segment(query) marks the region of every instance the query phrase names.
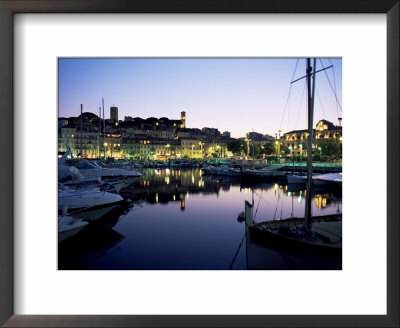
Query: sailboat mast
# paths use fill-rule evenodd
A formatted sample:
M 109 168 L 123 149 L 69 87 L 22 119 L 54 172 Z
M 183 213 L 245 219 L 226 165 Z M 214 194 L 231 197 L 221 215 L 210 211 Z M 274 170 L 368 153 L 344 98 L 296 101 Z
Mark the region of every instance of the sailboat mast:
M 83 119 L 83 106 L 81 103 L 80 107 L 81 111 L 80 130 L 80 157 L 83 158 L 83 152 L 82 139 L 82 135 Z
M 101 140 L 100 142 L 101 132 L 101 107 L 99 107 L 99 123 L 98 138 L 98 157 L 100 160 L 100 144 Z
M 105 137 L 105 122 L 104 105 L 104 98 L 102 98 L 102 102 L 103 116 L 103 138 L 104 154 L 104 158 L 106 158 L 106 154 Z
M 313 172 L 312 163 L 312 154 L 313 132 L 313 120 L 314 104 L 315 82 L 315 72 L 316 60 L 314 57 L 313 63 L 313 67 L 311 67 L 311 59 L 307 57 L 307 68 L 306 73 L 307 79 L 308 101 L 308 126 L 309 134 L 308 138 L 307 159 L 307 169 L 308 167 L 307 176 L 307 188 L 305 210 L 305 220 L 304 225 L 308 230 L 311 226 L 311 216 L 312 184 L 312 170 Z M 312 75 L 312 81 L 310 80 Z M 312 73 L 313 69 L 315 71 Z

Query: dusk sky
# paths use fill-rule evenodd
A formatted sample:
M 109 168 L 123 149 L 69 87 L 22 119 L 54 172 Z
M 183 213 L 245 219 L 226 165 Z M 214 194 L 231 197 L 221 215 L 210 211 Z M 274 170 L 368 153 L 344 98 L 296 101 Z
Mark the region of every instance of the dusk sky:
M 80 104 L 83 104 L 83 111 L 98 114 L 102 98 L 104 98 L 106 119 L 110 116 L 110 106 L 116 105 L 119 110 L 119 120 L 123 120 L 125 116 L 148 118 L 149 117 L 179 119 L 181 111 L 186 111 L 186 125 L 190 128 L 214 127 L 222 131 L 230 131 L 233 138 L 244 137 L 246 132 L 254 131 L 274 136 L 280 130 L 284 133 L 291 130 L 307 128 L 307 100 L 304 79 L 294 83 L 290 90 L 290 81 L 305 75 L 305 59 L 233 58 L 235 59 L 197 58 L 186 59 L 180 58 L 163 59 L 151 58 L 116 58 L 112 59 L 100 58 L 59 58 L 59 117 L 80 116 Z M 333 64 L 334 68 L 317 74 L 314 119 L 314 125 L 321 119 L 326 119 L 337 125 L 338 117 L 342 117 L 342 60 L 325 58 L 317 61 L 317 70 Z M 339 106 L 335 99 L 335 93 L 331 89 L 336 89 Z

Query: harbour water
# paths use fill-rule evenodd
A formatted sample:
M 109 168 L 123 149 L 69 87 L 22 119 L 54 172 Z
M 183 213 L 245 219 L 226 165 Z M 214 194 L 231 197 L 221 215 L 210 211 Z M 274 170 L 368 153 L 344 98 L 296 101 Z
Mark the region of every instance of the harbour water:
M 275 269 L 341 269 L 341 261 L 307 257 L 302 255 L 289 253 L 262 245 L 251 244 L 245 237 L 245 223 L 238 220 L 238 214 L 243 211 L 245 200 L 254 205 L 253 215 L 256 221 L 276 220 L 291 217 L 304 217 L 305 199 L 305 187 L 294 188 L 278 181 L 261 184 L 251 184 L 241 181 L 240 178 L 205 176 L 199 168 L 191 169 L 149 169 L 142 169 L 143 176 L 135 179 L 127 186 L 120 191 L 121 196 L 132 201 L 128 207 L 117 208 L 102 219 L 92 222 L 77 235 L 67 240 L 59 245 L 59 269 L 124 270 L 218 270 Z M 321 215 L 341 213 L 342 209 L 341 189 L 316 189 L 313 194 L 312 205 L 312 215 Z

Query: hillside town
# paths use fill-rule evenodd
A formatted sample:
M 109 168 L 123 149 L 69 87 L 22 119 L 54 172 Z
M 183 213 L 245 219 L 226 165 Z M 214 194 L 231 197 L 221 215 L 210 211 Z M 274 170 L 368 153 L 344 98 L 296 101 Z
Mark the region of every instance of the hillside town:
M 90 159 L 103 158 L 131 160 L 163 160 L 186 159 L 225 158 L 238 158 L 265 159 L 269 157 L 278 157 L 281 161 L 289 157 L 301 160 L 307 155 L 307 149 L 308 129 L 289 131 L 282 134 L 280 129 L 274 136 L 253 131 L 240 138 L 232 138 L 229 131 L 221 131 L 214 127 L 190 128 L 186 127 L 186 111 L 181 111 L 179 119 L 172 119 L 165 117 L 157 118 L 153 117 L 145 118 L 126 116 L 121 121 L 118 116 L 118 107 L 110 106 L 110 119 L 103 119 L 94 113 L 84 112 L 79 116 L 66 118 L 60 117 L 58 121 L 58 153 L 63 153 L 70 149 L 73 157 L 78 157 Z M 314 137 L 313 154 L 321 160 L 323 158 L 328 161 L 341 158 L 342 127 L 325 120 L 320 120 L 316 125 Z

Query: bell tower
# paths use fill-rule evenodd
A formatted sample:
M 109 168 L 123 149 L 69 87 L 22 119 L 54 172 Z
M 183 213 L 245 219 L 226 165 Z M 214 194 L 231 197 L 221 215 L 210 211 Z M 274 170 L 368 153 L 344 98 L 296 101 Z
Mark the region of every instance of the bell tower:
M 186 128 L 186 112 L 184 111 L 181 112 L 181 116 L 182 126 L 180 127 Z

